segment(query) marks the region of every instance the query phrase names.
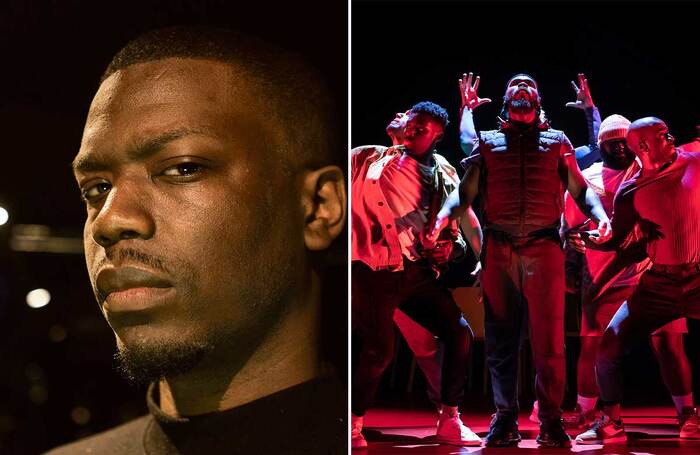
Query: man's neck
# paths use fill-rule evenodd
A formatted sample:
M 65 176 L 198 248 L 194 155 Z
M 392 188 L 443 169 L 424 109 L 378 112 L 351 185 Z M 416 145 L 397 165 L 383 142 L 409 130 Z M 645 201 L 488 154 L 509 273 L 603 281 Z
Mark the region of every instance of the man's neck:
M 642 173 L 646 175 L 652 175 L 659 172 L 664 169 L 671 164 L 677 159 L 678 155 L 678 151 L 674 149 L 674 153 L 670 156 L 668 160 L 662 161 L 654 161 L 648 158 L 641 158 L 642 164 Z
M 406 154 L 408 155 L 419 163 L 426 166 L 430 166 L 434 165 L 434 161 L 433 157 L 434 153 L 434 149 L 421 156 L 417 156 L 412 153 L 407 148 L 406 150 Z
M 289 305 L 291 309 L 268 333 L 242 365 L 232 367 L 225 362 L 215 361 L 216 367 L 199 369 L 174 378 L 166 378 L 159 383 L 160 405 L 163 412 L 172 416 L 185 416 L 202 414 L 234 408 L 313 379 L 322 375 L 319 352 L 320 340 L 318 335 L 319 319 L 320 283 L 315 273 L 312 278 L 312 292 Z M 236 346 L 232 346 L 230 351 L 237 351 Z M 241 362 L 234 360 L 230 364 Z
M 526 124 L 530 124 L 534 123 L 536 116 L 535 110 L 532 110 L 525 113 L 519 112 L 515 112 L 510 109 L 509 116 L 510 120 L 516 122 Z

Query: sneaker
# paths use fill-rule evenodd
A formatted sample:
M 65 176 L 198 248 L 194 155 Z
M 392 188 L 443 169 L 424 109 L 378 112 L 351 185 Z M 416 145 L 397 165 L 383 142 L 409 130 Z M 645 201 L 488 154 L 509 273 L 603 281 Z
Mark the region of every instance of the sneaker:
M 485 439 L 485 445 L 488 447 L 503 447 L 517 445 L 522 439 L 518 431 L 517 419 L 506 417 L 494 417 L 491 422 L 489 429 L 489 432 Z
M 352 416 L 351 431 L 351 446 L 353 449 L 360 448 L 367 448 L 367 442 L 362 434 L 363 420 L 363 416 L 357 416 L 353 414 Z
M 577 404 L 573 411 L 565 411 L 562 415 L 563 424 L 565 429 L 582 429 L 587 428 L 595 421 L 595 410 L 585 413 L 582 412 L 580 405 Z
M 685 407 L 679 417 L 680 433 L 680 438 L 685 439 L 700 439 L 700 420 L 698 416 L 697 409 L 693 407 Z
M 560 447 L 567 448 L 571 447 L 571 440 L 564 430 L 562 419 L 556 419 L 550 421 L 544 422 L 540 424 L 540 432 L 536 439 L 536 441 L 540 446 L 556 448 Z
M 596 419 L 588 430 L 578 435 L 575 440 L 577 444 L 581 444 L 585 445 L 592 444 L 605 444 L 626 443 L 627 439 L 623 424 L 621 420 L 617 422 L 610 419 L 607 415 L 603 415 L 602 418 Z
M 460 446 L 480 446 L 482 441 L 473 431 L 463 424 L 459 416 L 459 412 L 450 413 L 443 410 L 440 414 L 437 430 L 437 435 L 436 439 L 438 443 L 455 445 Z
M 533 404 L 533 408 L 530 414 L 528 419 L 529 421 L 534 423 L 539 424 L 540 422 L 538 415 L 539 409 L 538 402 L 536 399 Z

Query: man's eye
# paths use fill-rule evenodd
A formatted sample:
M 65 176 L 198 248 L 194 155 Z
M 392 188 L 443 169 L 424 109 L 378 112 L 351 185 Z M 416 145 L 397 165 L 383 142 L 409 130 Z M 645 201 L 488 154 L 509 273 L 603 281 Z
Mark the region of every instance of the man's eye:
M 90 202 L 94 201 L 107 192 L 111 189 L 111 184 L 104 182 L 100 182 L 85 189 L 82 193 L 83 199 Z
M 185 177 L 200 173 L 204 167 L 196 163 L 190 162 L 185 162 L 172 166 L 168 168 L 163 171 L 162 175 L 166 176 L 175 177 Z

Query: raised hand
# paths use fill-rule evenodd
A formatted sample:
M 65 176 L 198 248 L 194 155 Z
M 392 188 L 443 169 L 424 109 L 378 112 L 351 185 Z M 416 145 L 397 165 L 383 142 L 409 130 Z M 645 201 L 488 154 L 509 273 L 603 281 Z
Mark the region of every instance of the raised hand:
M 480 105 L 491 102 L 491 99 L 487 98 L 479 98 L 476 92 L 480 82 L 480 77 L 476 76 L 474 79 L 474 83 L 472 86 L 473 74 L 474 73 L 463 74 L 462 78 L 458 80 L 462 103 L 462 109 L 467 108 L 473 110 Z
M 590 92 L 587 80 L 583 73 L 578 73 L 578 79 L 579 85 L 577 86 L 575 82 L 571 81 L 572 88 L 573 88 L 576 94 L 576 102 L 567 102 L 565 107 L 571 107 L 581 109 L 591 108 L 595 106 L 594 105 Z

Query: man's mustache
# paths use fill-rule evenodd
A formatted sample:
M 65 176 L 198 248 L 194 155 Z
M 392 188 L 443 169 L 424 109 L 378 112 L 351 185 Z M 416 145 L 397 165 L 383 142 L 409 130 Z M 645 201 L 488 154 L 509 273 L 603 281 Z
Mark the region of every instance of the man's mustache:
M 137 264 L 143 265 L 152 270 L 159 271 L 169 274 L 169 270 L 164 261 L 160 258 L 133 248 L 123 248 L 115 250 L 105 250 L 105 255 L 98 262 L 95 269 L 95 273 L 109 264 L 128 264 L 132 265 Z

